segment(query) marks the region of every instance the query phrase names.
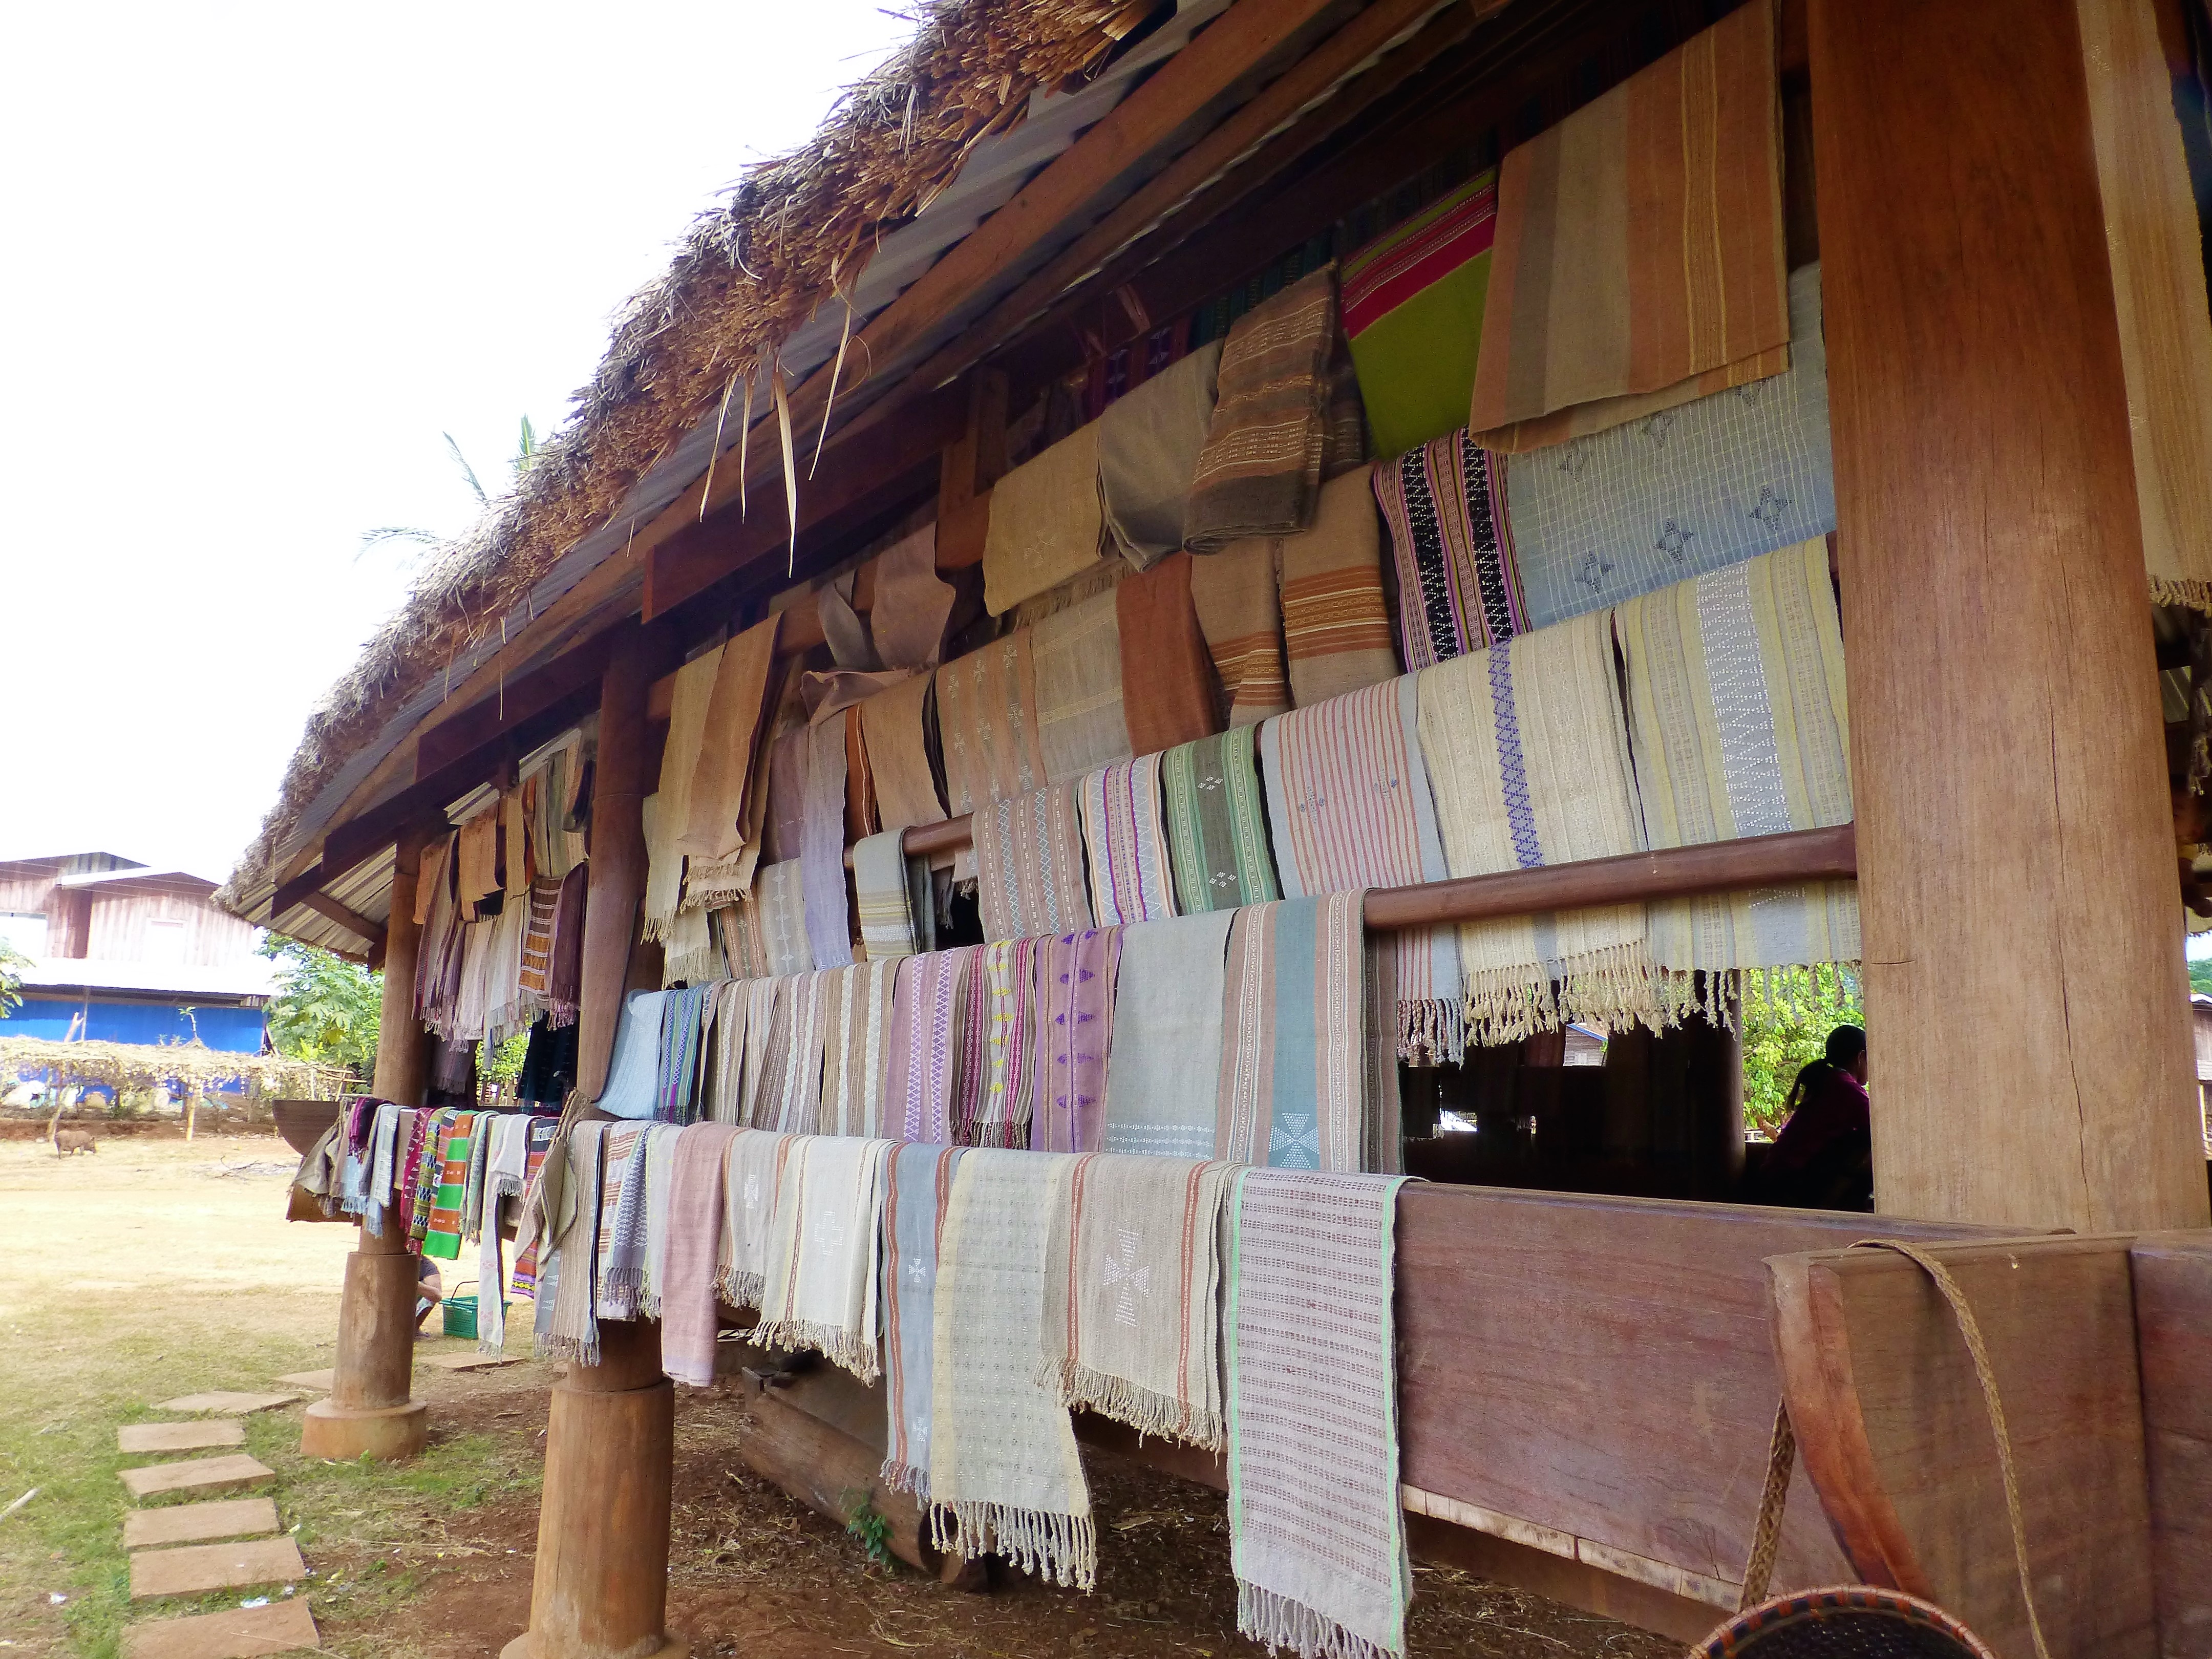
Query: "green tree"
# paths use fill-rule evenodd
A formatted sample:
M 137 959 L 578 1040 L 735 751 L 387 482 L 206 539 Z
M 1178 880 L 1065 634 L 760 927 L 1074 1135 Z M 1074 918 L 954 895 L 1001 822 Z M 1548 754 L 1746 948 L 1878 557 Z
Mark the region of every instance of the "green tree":
M 1828 1032 L 1838 1024 L 1864 1024 L 1860 981 L 1855 970 L 1832 967 L 1814 970 L 1798 967 L 1744 974 L 1740 1021 L 1743 1060 L 1746 1126 L 1771 1134 L 1782 1122 L 1790 1089 L 1802 1065 L 1822 1055 Z
M 271 934 L 263 943 L 259 953 L 277 962 L 281 989 L 268 1010 L 271 1039 L 277 1051 L 288 1057 L 346 1067 L 358 1085 L 366 1085 L 374 1072 L 382 998 L 382 976 L 313 945 Z
M 2189 961 L 2188 967 L 2191 994 L 2212 995 L 2212 958 Z
M 530 1033 L 525 1030 L 496 1045 L 486 1041 L 480 1042 L 477 1056 L 479 1085 L 511 1085 L 519 1076 L 527 1054 Z
M 0 1018 L 6 1018 L 21 1003 L 20 988 L 21 974 L 30 965 L 28 960 L 5 940 L 0 940 Z

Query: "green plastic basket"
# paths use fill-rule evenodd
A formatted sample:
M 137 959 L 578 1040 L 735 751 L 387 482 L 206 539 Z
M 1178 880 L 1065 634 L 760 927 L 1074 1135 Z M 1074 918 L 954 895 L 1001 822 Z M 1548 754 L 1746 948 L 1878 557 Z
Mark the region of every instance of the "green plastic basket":
M 465 1286 L 458 1288 L 455 1293 L 444 1298 L 442 1304 L 442 1331 L 446 1336 L 473 1340 L 478 1337 L 478 1297 L 475 1291 L 477 1281 L 467 1281 Z M 461 1289 L 466 1289 L 469 1293 L 462 1295 Z

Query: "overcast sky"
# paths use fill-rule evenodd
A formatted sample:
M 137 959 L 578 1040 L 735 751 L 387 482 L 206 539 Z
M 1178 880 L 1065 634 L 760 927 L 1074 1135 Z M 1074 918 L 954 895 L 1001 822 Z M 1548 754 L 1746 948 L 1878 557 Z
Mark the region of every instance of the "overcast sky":
M 452 433 L 489 489 L 501 486 L 523 415 L 550 431 L 597 362 L 619 304 L 665 265 L 671 243 L 745 164 L 804 141 L 834 100 L 907 32 L 873 0 L 608 5 L 470 3 L 356 9 L 293 6 L 31 7 L 14 15 L 0 83 L 0 318 L 7 332 L 0 453 L 0 858 L 97 848 L 222 878 L 271 803 L 307 712 L 405 588 L 395 552 L 356 556 L 362 532 L 383 525 L 459 534 L 477 509 L 440 434 Z

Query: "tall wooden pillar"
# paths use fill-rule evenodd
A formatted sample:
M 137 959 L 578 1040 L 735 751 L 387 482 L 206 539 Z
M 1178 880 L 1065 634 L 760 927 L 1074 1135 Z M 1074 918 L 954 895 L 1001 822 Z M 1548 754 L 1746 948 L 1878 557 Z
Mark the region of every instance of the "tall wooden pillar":
M 331 1393 L 307 1408 L 301 1449 L 307 1455 L 349 1461 L 366 1455 L 385 1460 L 410 1456 L 422 1449 L 427 1428 L 427 1404 L 411 1398 L 416 1264 L 404 1229 L 388 1216 L 382 1238 L 362 1228 L 345 1270 Z M 410 831 L 398 841 L 386 934 L 379 1043 L 372 1090 L 378 1098 L 409 1106 L 422 1105 L 427 1077 L 428 1039 L 413 1006 L 421 929 L 413 918 L 422 835 Z
M 1848 646 L 1878 1207 L 1889 1213 L 2087 1231 L 2204 1225 L 2206 1217 L 2175 867 L 2126 396 L 2075 0 L 1810 0 L 1810 60 L 1844 623 Z
M 581 963 L 578 1085 L 586 1099 L 597 1099 L 606 1082 L 647 875 L 647 857 L 642 825 L 647 699 L 654 658 L 645 629 L 625 623 L 604 672 L 589 847 L 588 883 Z

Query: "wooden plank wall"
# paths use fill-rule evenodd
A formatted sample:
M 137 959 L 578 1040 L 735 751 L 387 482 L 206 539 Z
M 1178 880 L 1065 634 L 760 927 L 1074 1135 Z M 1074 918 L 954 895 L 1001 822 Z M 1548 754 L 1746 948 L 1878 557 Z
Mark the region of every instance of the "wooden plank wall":
M 2212 1659 L 2212 1232 L 2144 1235 L 2130 1248 L 2151 1515 L 2151 1550 L 2161 1659 Z

